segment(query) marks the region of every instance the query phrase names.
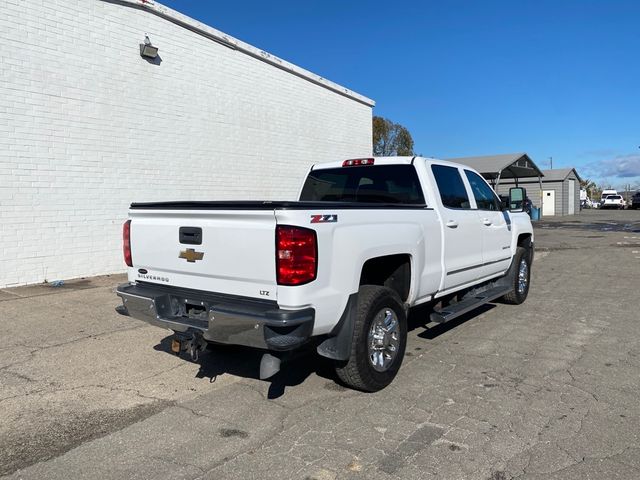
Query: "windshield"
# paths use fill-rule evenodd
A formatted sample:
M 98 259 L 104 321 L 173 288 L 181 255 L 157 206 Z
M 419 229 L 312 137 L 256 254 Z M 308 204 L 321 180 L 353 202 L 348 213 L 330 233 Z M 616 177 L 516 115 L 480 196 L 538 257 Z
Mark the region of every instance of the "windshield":
M 378 166 L 368 166 L 346 167 L 315 170 L 310 172 L 303 187 L 300 198 L 301 201 L 337 201 L 377 203 L 425 204 L 424 196 L 415 170 L 412 165 L 382 165 Z

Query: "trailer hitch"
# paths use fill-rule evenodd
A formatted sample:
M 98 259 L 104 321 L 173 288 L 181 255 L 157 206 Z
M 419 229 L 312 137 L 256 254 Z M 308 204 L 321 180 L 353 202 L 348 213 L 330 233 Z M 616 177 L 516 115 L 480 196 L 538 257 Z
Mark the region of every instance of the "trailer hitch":
M 191 332 L 190 334 L 184 335 L 179 335 L 176 333 L 172 339 L 171 346 L 171 350 L 179 356 L 182 351 L 187 352 L 193 362 L 197 362 L 199 358 L 200 353 L 206 349 L 207 343 L 201 334 L 196 332 Z

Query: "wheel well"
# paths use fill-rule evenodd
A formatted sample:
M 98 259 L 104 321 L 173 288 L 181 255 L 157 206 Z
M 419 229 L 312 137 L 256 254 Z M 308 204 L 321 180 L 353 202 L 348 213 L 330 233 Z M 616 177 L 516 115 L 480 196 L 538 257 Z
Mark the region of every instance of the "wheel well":
M 385 286 L 397 292 L 403 302 L 407 300 L 409 293 L 411 281 L 411 264 L 410 255 L 406 254 L 399 254 L 370 259 L 366 261 L 361 272 L 360 285 L 376 285 Z
M 518 236 L 518 243 L 517 245 L 526 249 L 528 253 L 529 260 L 530 264 L 533 260 L 533 254 L 534 254 L 531 241 L 532 235 L 530 234 L 522 234 Z
M 532 235 L 530 234 L 521 234 L 520 236 L 519 234 L 517 245 L 528 249 L 529 248 L 531 247 L 531 239 Z

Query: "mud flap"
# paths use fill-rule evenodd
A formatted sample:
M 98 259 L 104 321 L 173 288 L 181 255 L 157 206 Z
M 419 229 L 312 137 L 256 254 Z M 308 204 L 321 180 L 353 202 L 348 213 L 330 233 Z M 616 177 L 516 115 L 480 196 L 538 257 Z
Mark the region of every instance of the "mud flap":
M 350 357 L 352 345 L 354 324 L 357 311 L 357 304 L 358 296 L 357 292 L 350 295 L 344 311 L 339 321 L 326 339 L 317 347 L 317 353 L 329 359 L 345 361 Z

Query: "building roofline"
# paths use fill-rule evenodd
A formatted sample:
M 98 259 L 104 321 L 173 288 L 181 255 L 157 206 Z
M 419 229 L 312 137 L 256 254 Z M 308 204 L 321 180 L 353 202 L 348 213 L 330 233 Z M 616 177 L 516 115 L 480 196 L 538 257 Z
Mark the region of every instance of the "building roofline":
M 536 178 L 545 176 L 540 169 L 525 152 L 467 157 L 457 157 L 447 159 L 450 161 L 471 166 L 479 172 L 486 178 L 491 179 L 516 177 L 521 178 L 536 177 Z M 525 165 L 519 165 L 520 161 L 524 159 Z M 532 171 L 536 175 L 531 175 Z
M 566 168 L 548 169 L 542 171 L 544 172 L 548 172 L 548 173 L 552 178 L 556 173 L 565 172 L 563 179 L 564 181 L 573 171 L 573 173 L 578 181 L 581 182 L 582 180 L 581 176 L 580 176 L 575 168 L 576 167 L 564 167 Z
M 356 101 L 370 107 L 375 107 L 375 101 L 349 89 L 284 60 L 269 53 L 237 39 L 183 14 L 152 0 L 99 0 L 104 2 L 126 6 L 146 11 L 162 18 L 222 45 L 248 55 L 324 88 Z

